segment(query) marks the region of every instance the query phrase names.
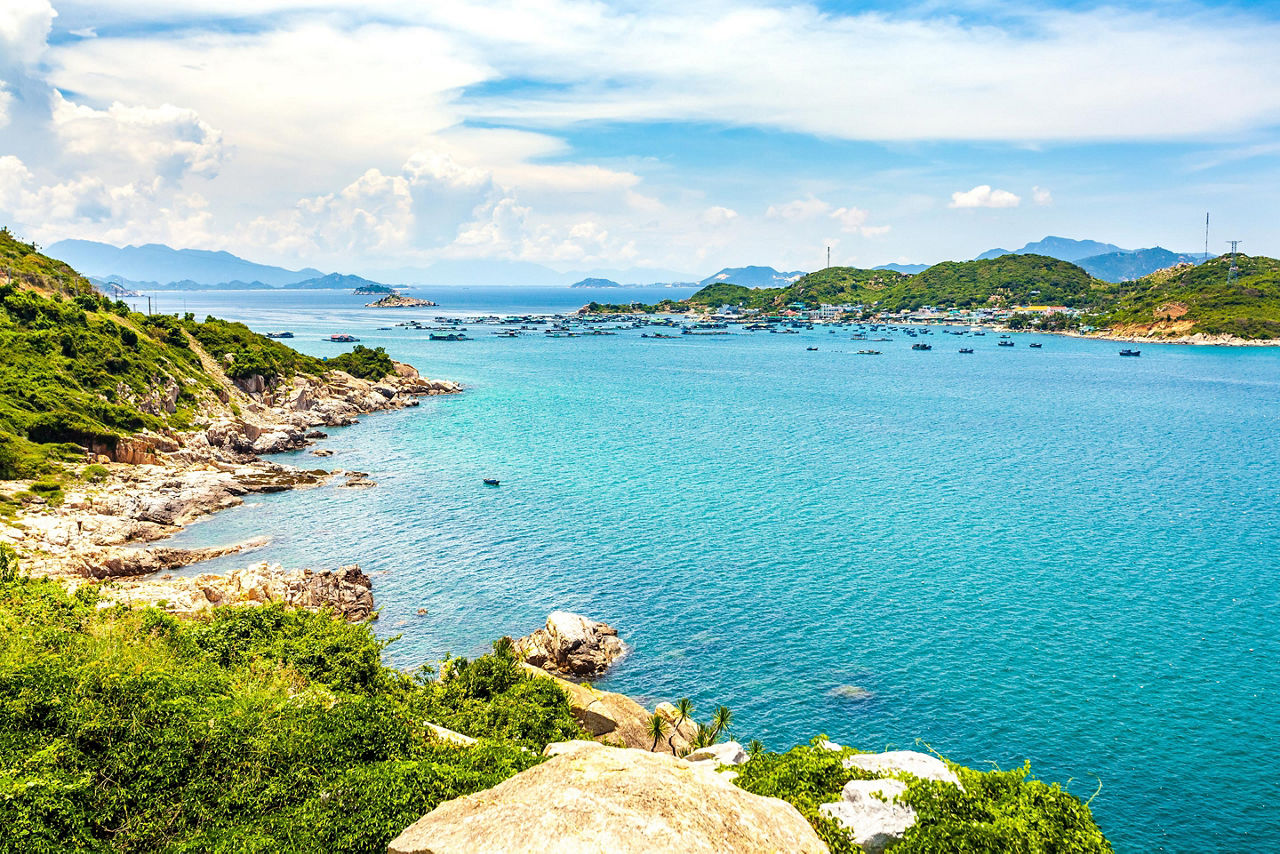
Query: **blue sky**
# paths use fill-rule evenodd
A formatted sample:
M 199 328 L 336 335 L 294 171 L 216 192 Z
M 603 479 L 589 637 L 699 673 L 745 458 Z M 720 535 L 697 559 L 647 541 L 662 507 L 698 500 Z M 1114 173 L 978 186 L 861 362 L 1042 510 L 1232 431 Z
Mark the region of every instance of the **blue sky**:
M 970 257 L 993 246 L 1012 248 L 1050 234 L 1188 251 L 1202 248 L 1204 212 L 1213 212 L 1212 251 L 1234 237 L 1251 253 L 1280 255 L 1280 3 L 724 3 L 602 3 L 573 0 L 491 0 L 437 4 L 308 0 L 94 0 L 5 0 L 0 13 L 0 220 L 45 244 L 65 237 L 226 249 L 256 260 L 406 277 L 438 260 L 529 261 L 561 270 L 634 269 L 638 280 L 751 263 L 810 270 L 826 258 L 857 265 Z

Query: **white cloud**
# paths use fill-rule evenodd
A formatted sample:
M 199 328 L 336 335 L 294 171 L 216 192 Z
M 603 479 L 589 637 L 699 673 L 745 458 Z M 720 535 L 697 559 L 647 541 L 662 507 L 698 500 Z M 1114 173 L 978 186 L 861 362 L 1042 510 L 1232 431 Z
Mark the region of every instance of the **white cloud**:
M 708 208 L 702 212 L 700 219 L 704 224 L 712 226 L 721 226 L 726 225 L 738 218 L 739 215 L 737 211 L 727 207 L 716 205 Z
M 195 112 L 165 104 L 156 108 L 128 106 L 116 101 L 105 110 L 74 104 L 55 91 L 52 109 L 52 127 L 67 154 L 92 157 L 100 167 L 102 161 L 125 161 L 141 173 L 176 179 L 189 172 L 211 176 L 216 174 L 225 156 L 221 133 L 202 121 Z
M 7 66 L 35 64 L 45 50 L 47 37 L 52 23 L 57 14 L 48 0 L 5 0 L 0 5 L 0 72 Z
M 1035 185 L 1032 192 L 1033 202 L 1037 205 L 1046 206 L 1053 204 L 1053 198 L 1050 190 Z
M 952 193 L 952 200 L 949 206 L 953 208 L 1007 208 L 1016 207 L 1021 203 L 1021 198 L 1012 192 L 1000 189 L 994 189 L 989 185 L 974 186 L 970 191 L 958 191 Z
M 868 215 L 867 211 L 854 207 L 840 207 L 831 212 L 830 217 L 839 222 L 842 230 L 849 232 L 857 231 L 865 225 Z
M 827 215 L 831 210 L 831 206 L 826 202 L 811 195 L 804 199 L 799 199 L 780 205 L 771 205 L 766 211 L 766 217 L 791 221 L 804 221 Z

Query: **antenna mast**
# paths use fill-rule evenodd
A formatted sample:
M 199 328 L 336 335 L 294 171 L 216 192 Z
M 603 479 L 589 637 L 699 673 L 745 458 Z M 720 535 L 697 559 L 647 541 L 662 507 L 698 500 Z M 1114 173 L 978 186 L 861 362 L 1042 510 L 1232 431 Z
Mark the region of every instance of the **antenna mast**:
M 1209 212 L 1206 212 L 1205 229 L 1205 247 L 1204 260 L 1207 262 L 1209 255 Z
M 1234 284 L 1238 278 L 1239 270 L 1237 263 L 1237 258 L 1238 244 L 1243 241 L 1235 240 L 1228 241 L 1231 246 L 1231 261 L 1228 274 L 1227 284 Z
M 829 269 L 831 265 L 830 258 L 830 254 L 831 250 L 830 246 L 827 246 L 827 263 L 826 265 Z

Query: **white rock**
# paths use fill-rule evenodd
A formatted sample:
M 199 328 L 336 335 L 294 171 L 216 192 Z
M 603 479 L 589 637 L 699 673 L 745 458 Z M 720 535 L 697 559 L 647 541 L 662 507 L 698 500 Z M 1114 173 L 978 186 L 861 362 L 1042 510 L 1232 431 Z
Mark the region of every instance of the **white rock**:
M 701 748 L 691 752 L 684 757 L 688 762 L 697 762 L 707 760 L 713 760 L 719 765 L 738 765 L 746 763 L 750 759 L 741 744 L 735 741 L 730 741 Z
M 906 790 L 906 784 L 898 779 L 878 780 L 851 780 L 842 789 L 842 800 L 835 803 L 822 804 L 818 810 L 849 830 L 851 837 L 869 854 L 879 854 L 902 839 L 906 831 L 916 821 L 916 813 L 910 806 L 892 802 Z
M 889 775 L 905 772 L 921 779 L 947 782 L 960 786 L 960 781 L 944 762 L 934 756 L 914 751 L 891 751 L 877 754 L 858 754 L 847 757 L 843 763 L 845 768 L 857 768 L 873 773 Z
M 598 742 L 580 739 L 548 744 L 544 749 L 542 755 L 546 757 L 552 757 L 577 752 L 586 749 L 593 749 L 601 746 Z
M 461 746 L 469 746 L 476 743 L 476 739 L 467 735 L 454 731 L 427 721 L 426 726 L 433 734 L 438 739 L 445 742 Z

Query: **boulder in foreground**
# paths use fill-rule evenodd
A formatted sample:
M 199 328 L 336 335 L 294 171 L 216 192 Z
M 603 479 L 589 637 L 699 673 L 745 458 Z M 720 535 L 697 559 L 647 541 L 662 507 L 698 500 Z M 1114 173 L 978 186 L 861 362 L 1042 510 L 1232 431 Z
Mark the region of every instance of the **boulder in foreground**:
M 389 854 L 471 854 L 475 852 L 538 854 L 552 850 L 564 854 L 638 854 L 736 852 L 746 854 L 828 852 L 804 817 L 787 802 L 745 792 L 715 772 L 699 769 L 671 756 L 585 743 L 484 791 L 442 804 L 390 842 Z

